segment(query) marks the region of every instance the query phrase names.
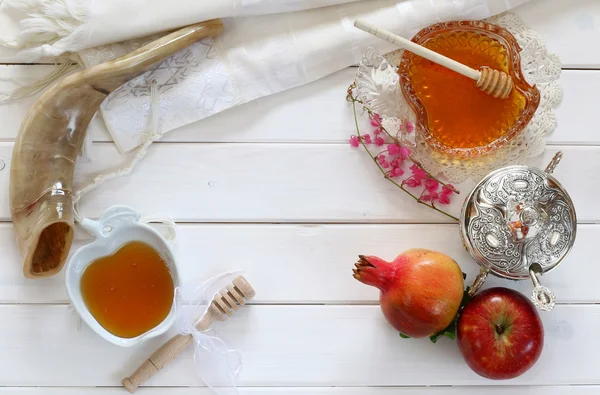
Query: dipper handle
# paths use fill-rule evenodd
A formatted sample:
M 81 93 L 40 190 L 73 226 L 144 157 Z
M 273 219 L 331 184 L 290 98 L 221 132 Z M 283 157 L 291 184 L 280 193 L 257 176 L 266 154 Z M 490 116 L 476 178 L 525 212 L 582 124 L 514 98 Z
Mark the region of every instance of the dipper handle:
M 426 59 L 450 69 L 476 81 L 480 78 L 480 72 L 465 65 L 422 46 L 400 36 L 396 35 L 391 32 L 373 25 L 361 19 L 357 19 L 354 24 L 354 26 L 364 31 L 407 50 Z
M 496 98 L 506 98 L 512 90 L 513 84 L 512 79 L 504 72 L 484 67 L 479 71 L 415 43 L 384 29 L 375 26 L 361 19 L 356 19 L 354 25 L 357 28 L 398 46 L 413 53 L 465 76 L 476 81 L 476 87 Z

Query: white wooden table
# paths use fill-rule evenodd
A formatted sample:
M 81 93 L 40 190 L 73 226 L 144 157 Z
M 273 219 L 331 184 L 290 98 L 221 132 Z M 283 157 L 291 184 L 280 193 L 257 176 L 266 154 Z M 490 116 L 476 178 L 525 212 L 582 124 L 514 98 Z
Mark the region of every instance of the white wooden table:
M 558 149 L 566 156 L 555 173 L 573 196 L 580 221 L 578 239 L 570 257 L 544 281 L 557 295 L 560 303 L 551 313 L 542 313 L 547 340 L 540 361 L 525 375 L 507 382 L 486 381 L 469 370 L 452 341 L 404 340 L 384 321 L 377 304 L 378 292 L 353 280 L 350 270 L 359 252 L 390 258 L 410 247 L 426 247 L 453 255 L 472 279 L 478 268 L 461 246 L 457 228 L 443 217 L 421 207 L 383 180 L 364 152 L 350 149 L 347 138 L 354 132 L 350 108 L 343 98 L 356 70 L 351 68 L 307 86 L 257 101 L 173 132 L 156 145 L 131 176 L 115 180 L 84 198 L 82 213 L 94 217 L 113 204 L 128 204 L 146 214 L 165 214 L 180 222 L 177 255 L 183 279 L 205 278 L 229 269 L 242 269 L 258 291 L 255 303 L 220 327 L 224 338 L 244 352 L 244 368 L 240 376 L 241 394 L 346 395 L 470 395 L 474 394 L 595 395 L 600 393 L 600 266 L 597 261 L 600 230 L 600 0 L 539 0 L 515 10 L 526 22 L 539 31 L 563 61 L 564 100 L 558 111 L 559 127 L 551 137 L 545 155 L 530 162 L 543 167 Z M 20 122 L 33 99 L 0 108 L 0 159 L 5 165 L 0 172 L 0 252 L 3 261 L 0 278 L 0 394 L 95 395 L 124 394 L 119 381 L 172 333 L 133 349 L 124 349 L 108 344 L 79 323 L 69 308 L 61 274 L 49 280 L 25 281 L 15 246 L 8 204 L 9 165 L 12 147 Z M 139 394 L 209 395 L 193 372 L 190 352 L 146 384 Z M 122 161 L 100 121 L 90 128 L 95 140 L 92 163 L 80 163 L 76 173 L 79 182 Z M 1 65 L 0 90 L 8 87 L 1 78 L 36 78 L 50 70 L 48 65 Z M 487 285 L 513 286 L 529 294 L 531 285 L 491 279 Z M 12 28 L 0 19 L 0 35 Z M 467 192 L 473 183 L 464 183 L 459 189 Z

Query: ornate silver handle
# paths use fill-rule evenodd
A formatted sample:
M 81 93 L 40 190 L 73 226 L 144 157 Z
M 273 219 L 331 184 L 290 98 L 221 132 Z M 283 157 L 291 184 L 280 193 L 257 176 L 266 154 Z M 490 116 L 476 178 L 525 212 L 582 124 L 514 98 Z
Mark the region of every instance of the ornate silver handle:
M 555 155 L 547 166 L 545 170 L 546 173 L 551 174 L 552 174 L 556 167 L 560 162 L 564 154 L 560 151 L 555 154 Z
M 470 297 L 473 297 L 477 291 L 481 288 L 485 281 L 489 273 L 489 270 L 483 267 L 482 267 L 479 273 L 473 282 L 472 286 L 471 287 L 468 292 Z
M 531 277 L 534 287 L 532 294 L 531 299 L 534 305 L 541 310 L 548 311 L 552 310 L 556 303 L 556 298 L 552 291 L 546 287 L 541 285 L 537 276 L 537 274 L 531 267 L 529 270 L 530 279 Z

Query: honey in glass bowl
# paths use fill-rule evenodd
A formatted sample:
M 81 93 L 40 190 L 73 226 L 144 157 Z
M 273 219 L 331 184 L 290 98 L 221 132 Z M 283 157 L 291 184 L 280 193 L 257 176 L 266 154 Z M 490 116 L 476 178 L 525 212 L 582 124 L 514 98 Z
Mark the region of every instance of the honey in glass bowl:
M 489 153 L 504 146 L 522 132 L 533 116 L 539 104 L 540 96 L 538 89 L 529 85 L 522 76 L 519 53 L 520 48 L 515 38 L 506 30 L 494 25 L 478 21 L 457 21 L 439 23 L 425 28 L 413 37 L 412 41 L 477 70 L 485 66 L 505 72 L 513 79 L 514 87 L 509 97 L 505 99 L 495 98 L 476 87 L 475 81 L 471 79 L 407 51 L 404 52 L 398 69 L 402 91 L 417 115 L 417 130 L 428 144 L 437 150 L 449 155 L 470 158 Z

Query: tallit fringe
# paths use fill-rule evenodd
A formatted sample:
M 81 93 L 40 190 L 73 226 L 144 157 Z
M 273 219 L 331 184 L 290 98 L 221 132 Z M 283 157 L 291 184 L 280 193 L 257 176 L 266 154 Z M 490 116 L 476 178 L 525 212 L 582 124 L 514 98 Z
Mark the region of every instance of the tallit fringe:
M 89 5 L 87 0 L 0 0 L 0 10 L 13 9 L 24 15 L 20 22 L 20 31 L 15 38 L 0 38 L 0 45 L 17 51 L 16 55 L 1 60 L 12 63 L 33 63 L 44 57 L 56 58 L 57 67 L 45 77 L 29 85 L 19 87 L 9 92 L 0 92 L 0 104 L 6 104 L 35 95 L 72 70 L 78 65 L 77 56 L 67 53 L 78 50 L 82 43 L 84 24 L 89 19 Z M 14 79 L 12 83 L 19 84 Z
M 84 25 L 90 16 L 90 5 L 88 0 L 0 0 L 0 11 L 7 9 L 13 9 L 25 15 L 20 21 L 21 30 L 14 39 L 6 38 L 0 38 L 0 45 L 20 51 L 10 60 L 26 62 L 33 62 L 43 57 L 55 57 L 67 52 L 71 52 L 80 49 L 78 44 L 82 44 L 85 38 L 84 31 Z
M 57 64 L 53 71 L 41 79 L 31 84 L 20 86 L 12 91 L 4 92 L 0 91 L 0 104 L 8 104 L 35 95 L 44 90 L 50 85 L 65 75 L 80 68 L 81 68 L 80 63 L 76 62 L 69 58 L 65 57 L 58 59 L 61 63 Z M 19 82 L 13 79 L 8 79 L 0 78 L 0 81 L 7 80 L 19 86 Z

